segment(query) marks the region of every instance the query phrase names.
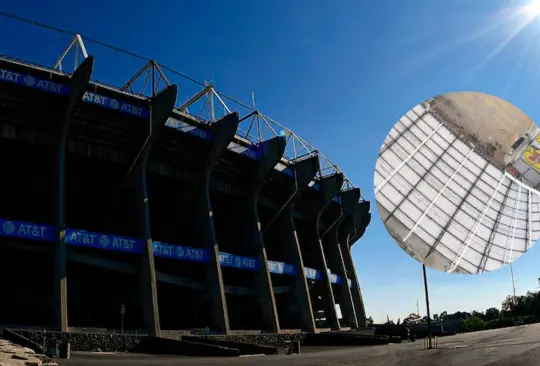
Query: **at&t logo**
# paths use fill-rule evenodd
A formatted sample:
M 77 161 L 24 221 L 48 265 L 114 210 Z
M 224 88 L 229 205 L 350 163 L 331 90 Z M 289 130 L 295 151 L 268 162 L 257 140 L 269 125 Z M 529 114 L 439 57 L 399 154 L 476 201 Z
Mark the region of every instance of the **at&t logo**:
M 101 246 L 104 247 L 108 247 L 110 245 L 110 241 L 108 237 L 104 235 L 102 235 L 99 240 Z
M 109 101 L 109 103 L 112 109 L 116 110 L 119 109 L 120 105 L 118 101 L 114 99 L 111 98 Z
M 36 81 L 32 76 L 29 75 L 24 78 L 24 84 L 31 87 L 35 85 Z
M 16 229 L 14 224 L 10 221 L 7 221 L 2 225 L 2 229 L 4 233 L 8 234 L 12 234 Z
M 179 246 L 178 246 L 176 250 L 177 256 L 177 257 L 181 258 L 184 257 L 185 253 L 183 248 Z

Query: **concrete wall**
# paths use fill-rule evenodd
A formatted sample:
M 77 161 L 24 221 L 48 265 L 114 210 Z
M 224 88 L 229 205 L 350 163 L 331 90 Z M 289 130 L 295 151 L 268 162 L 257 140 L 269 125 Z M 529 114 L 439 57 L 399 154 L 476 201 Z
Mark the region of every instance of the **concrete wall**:
M 82 101 L 89 84 L 94 59 L 88 58 L 67 81 L 70 92 L 55 100 L 55 106 L 43 113 L 49 124 L 43 133 L 50 142 L 39 146 L 31 160 L 39 167 L 46 166 L 39 179 L 22 178 L 16 174 L 10 177 L 12 190 L 23 184 L 27 193 L 43 188 L 42 194 L 27 202 L 7 195 L 0 206 L 4 237 L 2 244 L 13 246 L 13 259 L 31 258 L 36 267 L 23 271 L 29 275 L 48 278 L 47 270 L 52 269 L 53 284 L 40 296 L 50 299 L 48 321 L 35 321 L 41 325 L 66 332 L 70 326 L 90 326 L 100 318 L 104 327 L 120 329 L 120 306 L 126 305 L 125 326 L 150 335 L 160 335 L 162 329 L 197 326 L 226 334 L 234 330 L 230 319 L 248 319 L 248 314 L 255 314 L 252 328 L 273 333 L 282 331 L 280 323 L 293 308 L 298 319 L 287 326 L 313 332 L 315 328 L 312 282 L 317 284 L 317 294 L 321 294 L 329 328 L 341 328 L 335 312 L 334 291 L 338 291 L 349 318 L 358 317 L 358 307 L 344 277 L 340 287 L 333 286 L 335 275 L 346 276 L 358 286 L 346 254 L 338 254 L 340 248 L 349 247 L 363 229 L 352 230 L 361 220 L 353 220 L 351 209 L 338 214 L 340 222 L 348 220 L 348 225 L 335 225 L 331 232 L 332 242 L 324 243 L 321 230 L 334 224 L 322 217 L 328 207 L 340 207 L 334 200 L 340 193 L 343 177 L 339 174 L 317 179 L 317 188 L 309 187 L 317 172 L 316 157 L 291 164 L 288 173 L 274 170 L 285 150 L 286 138 L 280 136 L 251 147 L 257 159 L 232 153 L 227 147 L 234 137 L 239 121 L 239 114 L 233 113 L 205 128 L 211 139 L 201 140 L 165 125 L 172 113 L 176 97 L 176 86 L 170 85 L 148 102 L 149 118 L 112 116 L 110 120 L 125 128 L 122 140 L 111 139 L 123 147 L 123 155 L 115 164 L 74 152 L 81 141 L 89 135 L 80 115 L 89 111 Z M 161 160 L 176 169 L 190 171 L 182 177 L 159 174 Z M 10 299 L 27 292 L 32 283 L 29 279 L 25 288 L 9 290 L 3 294 Z M 26 228 L 42 232 L 14 238 L 12 230 Z M 263 219 L 261 208 L 264 200 L 273 202 L 274 206 Z M 220 199 L 213 197 L 211 188 L 226 185 Z M 1 163 L 10 163 L 10 148 L 2 150 Z M 288 273 L 271 270 L 279 265 L 296 269 Z M 268 258 L 267 250 L 276 247 L 280 258 Z M 112 122 L 102 117 L 95 122 L 106 129 Z M 18 141 L 14 144 L 23 151 L 34 144 Z M 274 234 L 266 237 L 263 230 L 271 223 Z M 53 246 L 37 244 L 29 239 L 54 242 Z M 238 259 L 244 267 L 228 262 L 222 257 Z M 306 267 L 307 250 L 315 269 Z M 276 297 L 287 298 L 283 306 L 276 305 Z M 168 182 L 165 192 L 159 191 L 164 179 Z M 310 270 L 316 270 L 320 277 L 310 278 Z M 114 243 L 100 233 L 111 233 Z M 117 251 L 96 250 L 110 248 L 118 244 Z M 51 231 L 52 238 L 44 238 L 45 231 Z M 17 312 L 17 299 L 10 308 Z M 259 266 L 245 270 L 253 262 Z M 328 273 L 331 266 L 339 273 Z M 37 225 L 23 224 L 28 219 Z M 154 169 L 147 171 L 151 161 Z

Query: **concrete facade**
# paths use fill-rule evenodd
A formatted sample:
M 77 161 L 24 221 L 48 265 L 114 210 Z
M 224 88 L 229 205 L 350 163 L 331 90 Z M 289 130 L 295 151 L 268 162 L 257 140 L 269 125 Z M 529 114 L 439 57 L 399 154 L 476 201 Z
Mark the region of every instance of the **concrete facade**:
M 65 238 L 66 234 L 65 191 L 65 172 L 66 142 L 69 129 L 72 122 L 72 118 L 78 107 L 88 86 L 93 68 L 94 60 L 93 56 L 85 59 L 82 63 L 69 79 L 69 84 L 71 91 L 65 102 L 65 108 L 63 118 L 59 118 L 55 130 L 55 177 L 56 192 L 55 213 L 55 222 L 57 230 L 55 257 L 55 296 L 57 323 L 60 330 L 67 331 L 68 321 L 66 264 L 67 260 L 67 252 Z
M 52 305 L 55 315 L 53 328 L 63 331 L 85 322 L 83 315 L 77 314 L 75 326 L 71 321 L 71 313 L 80 309 L 69 306 L 68 277 L 76 286 L 81 280 L 90 281 L 87 269 L 118 274 L 123 280 L 111 278 L 111 296 L 120 293 L 118 304 L 129 303 L 133 311 L 133 325 L 148 334 L 159 336 L 167 326 L 163 324 L 162 315 L 174 318 L 175 306 L 159 300 L 160 284 L 166 284 L 167 297 L 200 304 L 178 314 L 179 324 L 197 324 L 219 333 L 230 333 L 234 328 L 231 323 L 231 311 L 241 317 L 241 296 L 253 296 L 255 305 L 249 309 L 259 314 L 260 322 L 253 329 L 274 333 L 282 332 L 280 319 L 289 308 L 296 308 L 295 322 L 302 331 L 317 331 L 316 312 L 324 311 L 327 327 L 338 331 L 342 326 L 336 311 L 336 297 L 339 296 L 343 317 L 350 327 L 365 326 L 365 311 L 350 252 L 351 245 L 362 236 L 369 221 L 369 202 L 361 201 L 359 189 L 342 191 L 343 174 L 318 177 L 319 159 L 316 155 L 288 162 L 285 169 L 277 170 L 279 164 L 283 165 L 287 139 L 281 136 L 247 146 L 255 158 L 233 152 L 229 147 L 232 142 L 239 143 L 235 135 L 241 117 L 234 112 L 201 127 L 197 137 L 166 125 L 170 118 L 180 118 L 174 110 L 178 88 L 171 84 L 146 101 L 137 103 L 148 110 L 148 116 L 125 117 L 116 110 L 92 117 L 99 106 L 85 104 L 89 87 L 94 58 L 88 57 L 71 77 L 57 76 L 54 82 L 69 86 L 70 93 L 62 96 L 42 94 L 55 101 L 59 98 L 60 114 L 48 117 L 59 122 L 54 135 L 55 189 L 54 214 L 50 220 L 54 225 L 54 290 Z M 86 186 L 83 178 L 65 178 L 66 167 L 72 169 L 73 160 L 80 165 L 114 159 L 91 156 L 94 146 L 118 150 L 118 157 L 113 168 L 91 168 L 102 177 L 116 173 L 120 179 L 102 178 Z M 97 138 L 88 143 L 88 148 L 77 150 L 76 144 L 86 139 L 79 129 L 92 127 L 85 118 L 96 118 L 102 123 L 111 118 L 111 126 L 125 126 L 111 132 L 111 141 L 121 134 L 125 137 L 112 148 Z M 189 177 L 178 181 L 179 187 L 189 187 L 189 193 L 180 192 L 164 199 L 148 186 L 149 176 L 162 176 L 175 184 L 175 178 L 154 166 L 167 163 L 171 171 L 189 170 Z M 85 225 L 85 220 L 70 219 L 67 201 L 74 200 L 73 191 L 96 196 L 102 207 L 88 209 L 89 227 L 71 228 L 69 222 Z M 22 247 L 33 238 L 21 234 L 15 243 L 13 230 L 5 229 L 25 219 L 23 214 L 13 218 L 9 204 L 0 214 L 3 224 L 0 252 L 4 243 Z M 233 207 L 237 226 L 230 232 L 216 229 L 216 209 L 224 211 L 222 200 Z M 25 95 L 25 86 L 0 79 L 0 102 Z M 44 72 L 2 61 L 0 68 L 43 78 Z M 166 204 L 177 211 L 168 218 L 157 218 L 151 208 Z M 94 317 L 110 317 L 113 329 L 120 313 L 107 309 L 96 310 Z M 97 183 L 114 192 L 109 200 L 99 198 Z M 45 246 L 29 247 L 36 257 L 50 250 Z M 86 292 L 101 296 L 97 289 L 101 284 L 96 279 Z M 267 255 L 269 247 L 279 250 L 279 262 Z M 18 147 L 32 146 L 32 141 L 13 138 Z M 227 227 L 229 216 L 220 214 L 220 227 Z M 18 125 L 15 120 L 11 123 L 19 130 L 32 129 L 33 125 Z M 276 299 L 277 293 L 291 295 L 281 304 Z M 109 231 L 112 235 L 95 233 L 91 230 Z M 114 101 L 125 103 L 119 93 Z M 322 302 L 317 304 L 312 300 L 320 295 Z M 271 219 L 261 217 L 262 208 Z M 123 243 L 110 253 L 117 241 Z M 158 226 L 170 229 L 167 235 Z M 70 272 L 68 263 L 77 263 Z M 225 198 L 214 198 L 215 191 Z M 272 231 L 272 236 L 265 233 L 265 228 Z M 99 238 L 99 244 L 94 246 L 94 238 Z M 310 252 L 307 265 L 306 249 Z M 50 227 L 43 226 L 42 234 Z

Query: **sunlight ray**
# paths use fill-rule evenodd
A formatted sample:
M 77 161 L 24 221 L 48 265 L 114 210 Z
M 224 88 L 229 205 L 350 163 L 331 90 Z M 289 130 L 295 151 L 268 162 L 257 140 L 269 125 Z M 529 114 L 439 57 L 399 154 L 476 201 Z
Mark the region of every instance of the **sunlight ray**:
M 516 26 L 514 30 L 505 38 L 502 41 L 497 47 L 487 55 L 481 63 L 473 68 L 462 81 L 461 85 L 469 83 L 475 76 L 497 56 L 500 52 L 504 50 L 507 45 L 529 24 L 530 24 L 530 20 L 524 20 Z
M 463 30 L 458 34 L 454 34 L 455 38 L 447 41 L 440 42 L 437 46 L 430 49 L 423 49 L 414 59 L 412 63 L 408 64 L 402 64 L 400 74 L 408 74 L 425 67 L 439 60 L 448 54 L 455 51 L 461 47 L 469 44 L 474 43 L 499 32 L 508 26 L 515 24 L 516 20 L 523 17 L 519 9 L 510 12 L 500 17 L 497 13 L 497 18 L 494 22 L 491 16 L 480 27 L 476 27 L 471 30 Z
M 518 60 L 508 78 L 502 91 L 500 96 L 505 99 L 514 85 L 517 77 L 520 73 L 523 68 L 524 64 L 528 57 L 531 53 L 532 45 L 535 43 L 530 40 L 524 48 L 520 55 Z

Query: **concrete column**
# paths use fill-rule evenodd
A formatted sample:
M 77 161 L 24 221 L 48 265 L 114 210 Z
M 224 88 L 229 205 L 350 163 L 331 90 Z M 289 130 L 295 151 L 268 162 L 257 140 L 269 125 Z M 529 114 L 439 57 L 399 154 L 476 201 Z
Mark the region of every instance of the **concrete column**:
M 293 218 L 294 206 L 294 197 L 301 193 L 315 177 L 319 169 L 319 159 L 316 155 L 312 157 L 298 162 L 293 167 L 295 174 L 294 182 L 290 192 L 295 195 L 288 205 L 283 210 L 276 219 L 277 240 L 282 244 L 282 248 L 287 251 L 288 262 L 294 265 L 296 269 L 293 291 L 294 300 L 299 309 L 299 315 L 301 319 L 301 327 L 303 331 L 314 332 L 316 329 L 315 321 L 301 252 L 300 245 Z
M 343 223 L 340 228 L 340 233 L 339 237 L 341 253 L 348 276 L 352 283 L 352 287 L 350 290 L 357 319 L 358 327 L 367 327 L 367 320 L 365 312 L 365 308 L 361 292 L 360 284 L 356 272 L 352 257 L 351 248 L 354 238 L 359 237 L 364 233 L 366 228 L 370 221 L 371 214 L 369 212 L 370 201 L 364 201 L 356 204 L 353 211 Z
M 250 255 L 256 258 L 260 264 L 259 271 L 256 281 L 256 288 L 261 307 L 264 330 L 279 333 L 280 327 L 270 273 L 268 270 L 266 251 L 263 238 L 261 231 L 261 227 L 258 215 L 258 201 L 260 189 L 263 183 L 269 174 L 281 159 L 285 150 L 286 140 L 283 136 L 279 136 L 263 142 L 259 146 L 259 150 L 261 157 L 259 161 L 256 165 L 248 174 L 245 187 L 246 189 L 246 196 L 242 201 L 243 209 L 245 213 L 244 220 L 244 229 L 239 231 L 240 238 L 250 252 Z
M 177 94 L 177 86 L 172 84 L 151 99 L 150 106 L 150 119 L 149 128 L 144 139 L 137 135 L 135 143 L 139 144 L 135 154 L 134 162 L 124 183 L 124 187 L 132 205 L 128 213 L 134 236 L 141 239 L 143 243 L 140 261 L 139 273 L 141 296 L 145 327 L 149 335 L 160 336 L 160 328 L 156 280 L 150 225 L 149 205 L 146 184 L 146 169 L 149 153 L 153 143 L 163 132 L 167 119 L 171 116 Z
M 322 271 L 322 281 L 325 289 L 326 305 L 326 317 L 330 328 L 337 330 L 341 329 L 335 307 L 335 301 L 327 264 L 322 241 L 319 232 L 319 224 L 321 216 L 324 210 L 338 193 L 343 183 L 343 174 L 334 174 L 334 175 L 319 179 L 320 193 L 308 206 L 307 212 L 313 214 L 309 220 L 310 230 L 309 242 L 317 252 L 320 259 L 320 267 L 315 269 Z
M 355 228 L 355 232 L 350 241 L 350 246 L 356 243 L 364 234 L 371 221 L 370 205 L 370 201 L 362 201 L 364 202 L 359 202 L 357 207 L 355 210 L 356 215 Z
M 339 229 L 344 218 L 351 214 L 360 197 L 360 190 L 357 188 L 340 192 L 341 204 L 340 223 L 336 225 L 330 230 L 325 238 L 325 244 L 328 250 L 329 260 L 336 272 L 342 279 L 342 283 L 337 286 L 341 296 L 341 307 L 344 318 L 349 322 L 349 326 L 355 328 L 358 326 L 357 318 L 353 303 L 351 291 L 347 281 L 348 275 L 339 244 Z
M 73 116 L 81 102 L 85 92 L 88 87 L 93 67 L 94 57 L 89 55 L 74 72 L 70 78 L 69 85 L 71 91 L 67 101 L 64 118 L 60 121 L 56 127 L 55 150 L 56 189 L 55 196 L 55 218 L 56 234 L 55 259 L 55 291 L 56 325 L 59 330 L 64 332 L 68 331 L 67 283 L 66 262 L 67 264 L 67 252 L 65 240 L 66 232 L 65 201 L 65 171 L 66 143 L 68 134 Z
M 207 266 L 207 275 L 205 280 L 209 290 L 205 294 L 211 305 L 212 313 L 212 328 L 227 334 L 230 330 L 227 306 L 219 257 L 219 251 L 215 231 L 210 198 L 209 184 L 211 171 L 220 155 L 226 150 L 228 145 L 234 138 L 239 122 L 239 113 L 232 113 L 212 123 L 211 128 L 213 136 L 213 140 L 207 151 L 202 156 L 203 160 L 201 164 L 202 170 L 198 172 L 199 178 L 194 188 L 192 200 L 193 203 L 190 208 L 192 214 L 198 218 L 196 227 L 197 237 L 203 248 L 209 250 L 209 262 Z

